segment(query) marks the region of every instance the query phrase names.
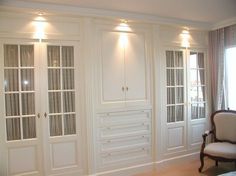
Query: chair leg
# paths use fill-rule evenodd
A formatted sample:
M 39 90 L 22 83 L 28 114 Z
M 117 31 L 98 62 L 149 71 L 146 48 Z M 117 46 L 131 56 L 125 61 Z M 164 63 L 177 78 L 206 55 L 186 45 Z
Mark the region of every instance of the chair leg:
M 218 167 L 218 161 L 215 161 L 215 166 Z
M 200 157 L 201 165 L 199 169 L 198 168 L 199 172 L 202 172 L 202 170 L 204 166 L 204 154 L 202 153 L 200 153 Z

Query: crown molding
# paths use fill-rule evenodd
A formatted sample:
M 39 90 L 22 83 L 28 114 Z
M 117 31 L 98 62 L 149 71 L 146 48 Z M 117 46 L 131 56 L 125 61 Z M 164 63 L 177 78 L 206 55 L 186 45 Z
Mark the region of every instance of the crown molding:
M 15 0 L 4 0 L 0 2 L 0 9 L 7 11 L 12 11 L 24 13 L 28 13 L 35 14 L 38 12 L 43 12 L 50 15 L 59 15 L 74 16 L 72 17 L 79 16 L 85 16 L 97 18 L 121 19 L 126 19 L 130 20 L 156 24 L 162 24 L 181 27 L 187 27 L 191 29 L 207 30 L 211 30 L 212 28 L 212 24 L 204 22 L 198 22 L 189 20 L 185 20 L 173 18 L 168 18 L 154 15 L 150 15 L 138 13 L 133 13 L 121 11 L 117 11 L 101 9 L 83 8 L 76 6 L 65 5 L 51 4 L 40 3 L 34 2 L 30 2 Z
M 236 17 L 235 17 L 228 19 L 215 24 L 214 26 L 213 24 L 212 30 L 216 30 L 217 29 L 226 27 L 232 25 L 236 24 Z

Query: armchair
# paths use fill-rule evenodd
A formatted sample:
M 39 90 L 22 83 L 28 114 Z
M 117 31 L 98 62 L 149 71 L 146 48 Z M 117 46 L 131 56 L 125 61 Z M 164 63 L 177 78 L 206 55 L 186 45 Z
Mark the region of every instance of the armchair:
M 211 131 L 207 131 L 202 135 L 203 139 L 203 141 L 200 153 L 200 157 L 201 165 L 199 169 L 199 172 L 201 172 L 204 166 L 204 157 L 206 156 L 216 161 L 216 166 L 218 166 L 218 161 L 227 162 L 235 162 L 235 167 L 236 165 L 236 111 L 228 110 L 221 110 L 214 112 L 211 116 L 212 129 Z M 206 139 L 209 135 L 213 135 L 213 140 L 210 144 L 206 144 Z

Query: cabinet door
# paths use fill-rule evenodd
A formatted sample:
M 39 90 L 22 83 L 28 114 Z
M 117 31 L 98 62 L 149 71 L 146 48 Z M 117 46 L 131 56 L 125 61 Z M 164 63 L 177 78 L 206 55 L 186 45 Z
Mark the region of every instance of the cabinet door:
M 42 175 L 41 160 L 41 137 L 39 129 L 40 129 L 39 124 L 40 117 L 38 105 L 38 84 L 36 84 L 35 74 L 37 74 L 36 61 L 35 57 L 37 48 L 34 44 L 28 43 L 24 43 L 22 44 L 3 44 L 3 59 L 1 60 L 3 67 L 0 71 L 3 71 L 3 91 L 4 112 L 1 121 L 1 129 L 4 129 L 4 152 L 5 158 L 0 160 L 6 161 L 4 163 L 5 166 L 1 166 L 0 175 Z M 7 171 L 3 171 L 2 168 L 7 168 Z
M 146 63 L 145 44 L 145 40 L 143 35 L 142 34 L 130 33 L 128 34 L 127 35 L 127 43 L 126 47 L 124 47 L 125 52 L 125 56 L 124 60 L 125 64 L 125 69 L 126 99 L 128 101 L 144 101 L 147 99 L 146 84 L 147 86 L 146 79 Z
M 81 148 L 80 142 L 81 140 L 81 128 L 79 128 L 79 108 L 78 93 L 80 92 L 77 81 L 79 73 L 78 72 L 78 57 L 76 53 L 76 48 L 74 45 L 50 44 L 45 44 L 43 51 L 46 52 L 44 64 L 46 76 L 46 78 L 44 94 L 47 98 L 42 101 L 42 105 L 46 108 L 44 116 L 45 122 L 44 126 L 45 166 L 47 175 L 55 174 L 60 175 L 68 175 L 68 172 L 72 172 L 78 174 L 81 172 L 82 164 L 81 159 L 82 157 L 80 152 Z
M 117 32 L 113 32 L 103 31 L 102 34 L 102 69 L 102 81 L 102 103 L 115 103 L 120 101 L 124 101 L 124 52 L 123 47 L 121 44 L 122 36 L 121 34 Z

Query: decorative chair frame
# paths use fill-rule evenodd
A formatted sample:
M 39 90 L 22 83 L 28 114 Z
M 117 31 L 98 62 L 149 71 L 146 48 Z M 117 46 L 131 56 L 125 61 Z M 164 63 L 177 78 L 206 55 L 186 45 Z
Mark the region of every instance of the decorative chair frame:
M 222 140 L 217 139 L 216 135 L 216 131 L 214 119 L 215 115 L 219 113 L 232 113 L 236 115 L 236 111 L 230 110 L 220 110 L 215 112 L 211 115 L 211 119 L 212 129 L 211 131 L 207 131 L 202 135 L 203 141 L 201 148 L 200 155 L 201 167 L 200 165 L 199 172 L 201 172 L 204 166 L 204 157 L 206 156 L 210 158 L 211 159 L 215 160 L 215 165 L 218 166 L 218 161 L 223 162 L 235 162 L 235 168 L 236 166 L 236 158 L 226 158 L 214 156 L 207 154 L 204 153 L 204 151 L 206 144 L 206 137 L 210 135 L 211 133 L 213 136 L 213 142 L 227 142 L 232 144 L 236 144 L 236 141 Z

